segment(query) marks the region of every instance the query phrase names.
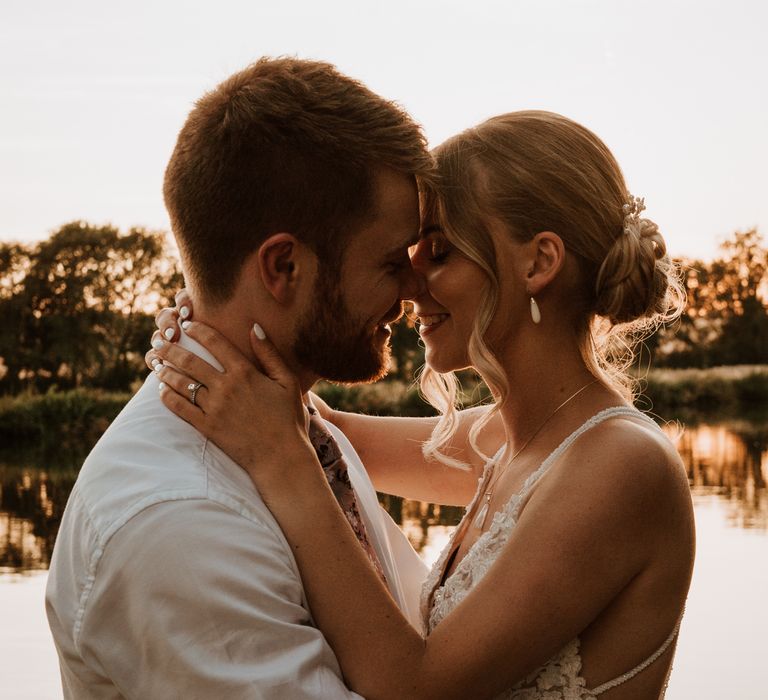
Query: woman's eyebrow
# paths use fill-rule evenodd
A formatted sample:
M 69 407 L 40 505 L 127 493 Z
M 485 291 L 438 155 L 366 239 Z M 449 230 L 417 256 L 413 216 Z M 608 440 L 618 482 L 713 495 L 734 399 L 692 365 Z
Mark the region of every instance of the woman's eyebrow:
M 420 234 L 420 238 L 425 238 L 430 235 L 434 233 L 442 233 L 442 228 L 437 224 L 432 224 L 421 229 Z

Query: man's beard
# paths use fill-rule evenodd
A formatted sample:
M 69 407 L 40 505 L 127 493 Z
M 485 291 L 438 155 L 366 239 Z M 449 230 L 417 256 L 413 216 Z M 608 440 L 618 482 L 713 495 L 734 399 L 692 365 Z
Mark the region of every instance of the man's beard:
M 361 325 L 360 321 L 355 321 L 342 297 L 338 280 L 326 281 L 317 280 L 313 303 L 299 323 L 297 335 L 293 348 L 294 355 L 299 364 L 322 378 L 335 382 L 350 383 L 375 382 L 387 374 L 392 350 L 388 343 L 375 339 L 374 331 Z M 391 312 L 402 311 L 402 304 L 398 302 L 396 310 L 394 306 Z

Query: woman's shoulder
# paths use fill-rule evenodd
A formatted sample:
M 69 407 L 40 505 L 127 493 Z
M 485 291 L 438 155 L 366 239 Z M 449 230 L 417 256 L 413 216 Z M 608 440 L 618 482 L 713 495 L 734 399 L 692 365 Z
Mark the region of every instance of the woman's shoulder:
M 564 450 L 559 450 L 542 483 L 541 494 L 560 502 L 577 500 L 582 507 L 606 508 L 622 514 L 621 521 L 629 525 L 635 516 L 647 529 L 647 517 L 668 512 L 676 502 L 678 511 L 689 507 L 690 495 L 686 471 L 675 447 L 663 431 L 641 413 L 630 409 L 600 411 L 595 419 L 585 421 L 587 428 L 578 432 Z
M 643 476 L 652 479 L 677 478 L 684 469 L 679 454 L 670 439 L 652 419 L 639 411 L 625 407 L 611 407 L 602 411 L 585 423 L 589 426 L 569 448 L 570 458 L 578 457 L 586 460 L 598 467 L 618 470 L 636 478 Z
M 689 509 L 690 493 L 686 470 L 674 445 L 663 431 L 651 420 L 639 412 L 617 412 L 596 424 L 580 436 L 563 456 L 560 472 L 565 479 L 581 479 L 594 499 L 607 499 L 625 509 L 626 514 L 636 513 L 644 522 L 644 530 L 649 516 L 667 514 Z

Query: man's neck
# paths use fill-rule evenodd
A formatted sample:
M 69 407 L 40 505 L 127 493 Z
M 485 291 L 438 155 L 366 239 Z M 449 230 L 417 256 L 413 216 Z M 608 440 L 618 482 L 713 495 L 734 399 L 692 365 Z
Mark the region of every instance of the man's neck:
M 251 347 L 249 335 L 253 323 L 245 313 L 234 313 L 229 309 L 203 307 L 199 312 L 195 302 L 195 320 L 204 323 L 214 329 L 235 347 L 249 362 L 262 369 Z M 281 336 L 280 329 L 272 314 L 266 312 L 258 314 L 258 321 L 265 330 L 269 339 L 274 345 L 284 363 L 297 379 L 306 403 L 306 395 L 319 378 L 316 374 L 298 365 L 293 357 L 288 341 Z M 187 336 L 185 341 L 195 345 L 188 347 L 218 369 L 224 369 L 209 350 Z

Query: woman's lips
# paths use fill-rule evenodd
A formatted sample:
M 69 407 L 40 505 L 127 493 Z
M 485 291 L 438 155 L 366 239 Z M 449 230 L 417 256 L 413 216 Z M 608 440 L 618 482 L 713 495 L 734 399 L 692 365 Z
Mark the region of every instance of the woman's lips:
M 419 316 L 419 332 L 422 336 L 427 335 L 435 331 L 451 314 L 441 313 L 439 314 L 435 314 Z

